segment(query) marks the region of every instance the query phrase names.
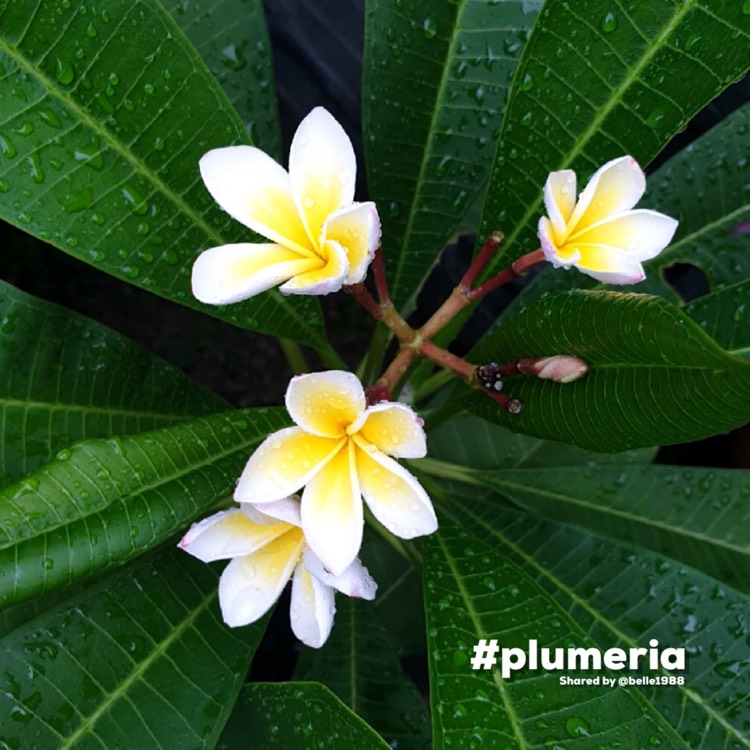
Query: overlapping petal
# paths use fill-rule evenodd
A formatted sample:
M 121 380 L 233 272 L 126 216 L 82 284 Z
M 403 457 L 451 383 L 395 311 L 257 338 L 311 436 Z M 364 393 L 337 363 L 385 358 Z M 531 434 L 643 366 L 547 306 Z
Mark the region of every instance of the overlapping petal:
M 341 575 L 336 576 L 329 572 L 314 552 L 308 546 L 303 553 L 303 564 L 309 573 L 322 582 L 349 596 L 369 600 L 374 599 L 377 589 L 377 584 L 357 557 L 344 571 Z
M 287 523 L 258 524 L 246 516 L 240 509 L 235 508 L 225 511 L 221 511 L 194 524 L 181 540 L 179 546 L 190 554 L 203 561 L 208 562 L 240 556 L 249 555 L 267 545 L 287 532 L 290 527 Z
M 374 202 L 355 203 L 336 212 L 328 218 L 323 228 L 323 234 L 326 239 L 339 243 L 346 251 L 349 264 L 349 269 L 345 281 L 347 285 L 361 282 L 364 278 L 367 270 L 381 239 L 381 229 L 379 217 Z
M 575 174 L 568 169 L 550 173 L 544 188 L 544 200 L 548 215 L 539 219 L 538 234 L 545 258 L 556 267 L 576 267 L 583 272 L 605 283 L 618 284 L 636 283 L 645 277 L 641 261 L 655 257 L 672 240 L 678 221 L 657 212 L 648 210 L 632 210 L 645 191 L 645 176 L 635 160 L 627 156 L 607 162 L 593 176 L 576 203 L 575 198 Z
M 303 256 L 297 251 L 275 244 L 254 244 L 240 243 L 211 248 L 203 252 L 193 264 L 191 283 L 194 296 L 201 302 L 217 305 L 240 301 L 283 283 L 294 277 L 322 271 L 325 267 L 324 261 L 316 256 Z
M 316 107 L 301 122 L 294 136 L 289 155 L 289 175 L 296 206 L 311 242 L 315 247 L 319 242 L 323 225 L 331 214 L 352 203 L 356 177 L 356 160 L 351 142 L 340 124 L 323 107 Z
M 343 371 L 327 371 L 296 376 L 290 381 L 285 398 L 285 405 L 294 422 L 309 433 L 324 437 L 336 438 L 345 436 L 349 425 L 364 411 L 366 403 L 364 390 L 359 380 L 354 374 Z
M 371 406 L 351 425 L 350 432 L 360 436 L 383 452 L 395 457 L 412 458 L 420 458 L 426 455 L 426 439 L 423 427 L 423 422 L 409 406 L 401 403 L 386 402 Z
M 258 447 L 248 462 L 240 478 L 235 491 L 235 501 L 255 504 L 276 501 L 295 493 L 308 483 L 345 445 L 345 439 L 326 438 L 311 434 L 298 427 L 290 427 L 272 434 Z
M 219 598 L 223 619 L 231 627 L 238 627 L 254 622 L 264 615 L 275 602 L 291 576 L 302 555 L 304 540 L 302 531 L 293 527 L 288 527 L 288 531 L 272 543 L 249 555 L 234 558 L 227 566 L 221 576 L 219 584 Z
M 316 268 L 301 271 L 278 288 L 284 294 L 303 294 L 324 295 L 338 291 L 342 288 L 348 274 L 349 266 L 346 250 L 336 242 L 327 241 L 318 249 L 322 265 Z
M 296 637 L 305 644 L 313 648 L 318 648 L 324 644 L 328 637 L 332 628 L 335 611 L 335 593 L 333 588 L 310 574 L 303 564 L 298 564 L 294 571 L 290 609 L 290 620 L 292 629 Z
M 301 517 L 305 536 L 310 547 L 329 571 L 336 575 L 341 575 L 357 556 L 361 545 L 363 532 L 363 511 L 353 445 L 350 440 L 346 450 L 340 451 L 307 485 L 302 496 Z
M 357 473 L 362 494 L 374 516 L 392 533 L 402 538 L 408 539 L 432 533 L 437 529 L 437 521 L 430 499 L 416 478 L 396 461 L 374 448 L 358 441 L 356 455 Z
M 205 154 L 199 162 L 201 177 L 215 201 L 232 217 L 257 233 L 305 256 L 311 257 L 315 255 L 308 236 L 297 210 L 289 176 L 285 169 L 264 152 L 254 147 L 242 145 L 215 149 Z

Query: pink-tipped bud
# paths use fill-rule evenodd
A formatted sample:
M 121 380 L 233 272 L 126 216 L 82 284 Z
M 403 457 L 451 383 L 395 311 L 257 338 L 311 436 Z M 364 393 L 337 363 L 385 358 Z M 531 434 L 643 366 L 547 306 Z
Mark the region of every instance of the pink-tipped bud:
M 521 373 L 534 375 L 541 379 L 548 379 L 560 383 L 569 383 L 578 379 L 587 373 L 588 369 L 587 364 L 577 357 L 566 355 L 555 355 L 547 357 L 534 359 L 525 359 L 519 360 L 518 369 Z

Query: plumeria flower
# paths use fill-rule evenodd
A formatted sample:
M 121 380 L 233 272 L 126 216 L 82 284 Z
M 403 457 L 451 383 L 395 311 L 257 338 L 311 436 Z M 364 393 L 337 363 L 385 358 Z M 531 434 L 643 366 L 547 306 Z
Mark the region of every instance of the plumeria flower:
M 277 285 L 284 294 L 327 294 L 363 280 L 380 238 L 380 224 L 375 203 L 353 203 L 356 173 L 356 163 L 352 144 L 341 126 L 323 107 L 317 107 L 303 120 L 294 136 L 289 155 L 289 172 L 258 148 L 244 145 L 214 149 L 200 159 L 200 173 L 207 188 L 219 205 L 235 219 L 272 241 L 264 244 L 241 243 L 219 246 L 204 251 L 195 262 L 192 273 L 192 291 L 199 301 L 217 305 L 241 301 Z
M 576 202 L 576 174 L 570 169 L 550 173 L 544 188 L 544 200 L 548 216 L 540 219 L 538 233 L 544 255 L 556 267 L 570 268 L 574 266 L 584 273 L 604 283 L 629 284 L 643 280 L 645 275 L 641 262 L 655 257 L 672 239 L 678 223 L 675 219 L 654 211 L 644 209 L 632 210 L 645 191 L 645 175 L 635 160 L 628 155 L 606 163 L 596 172 Z
M 334 589 L 351 596 L 370 600 L 374 598 L 377 586 L 359 560 L 355 559 L 339 576 L 332 576 L 306 544 L 300 525 L 299 501 L 293 498 L 285 498 L 277 502 L 265 505 L 262 513 L 248 505 L 219 512 L 193 525 L 179 544 L 181 548 L 204 562 L 226 559 L 231 560 L 221 575 L 219 586 L 219 598 L 223 619 L 231 627 L 247 625 L 261 618 L 277 600 L 288 581 L 292 577 L 291 622 L 293 632 L 306 645 L 317 648 L 325 643 L 332 627 L 335 610 Z
M 252 455 L 237 485 L 235 499 L 241 503 L 253 504 L 260 509 L 305 487 L 301 502 L 301 523 L 307 543 L 328 570 L 339 576 L 352 564 L 360 549 L 363 531 L 363 496 L 375 518 L 394 534 L 406 539 L 434 532 L 438 525 L 430 499 L 415 477 L 399 464 L 393 457 L 418 458 L 426 455 L 426 442 L 422 422 L 408 406 L 400 403 L 382 402 L 366 408 L 365 393 L 358 379 L 351 372 L 329 371 L 298 376 L 292 379 L 286 393 L 286 406 L 296 426 L 271 434 Z

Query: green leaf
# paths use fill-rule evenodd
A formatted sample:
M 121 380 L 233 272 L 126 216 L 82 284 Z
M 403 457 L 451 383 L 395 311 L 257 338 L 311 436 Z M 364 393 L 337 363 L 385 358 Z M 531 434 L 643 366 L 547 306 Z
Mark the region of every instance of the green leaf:
M 52 748 L 59 750 L 120 747 L 147 750 L 213 747 L 245 678 L 247 667 L 265 627 L 265 622 L 232 631 L 221 622 L 217 602 L 218 576 L 210 567 L 176 551 L 126 571 L 13 632 L 0 644 L 0 734 L 7 747 Z
M 4 486 L 37 469 L 57 452 L 76 440 L 151 430 L 227 407 L 222 400 L 198 386 L 180 371 L 115 332 L 80 315 L 30 296 L 0 280 L 0 435 L 0 484 Z
M 215 205 L 199 177 L 198 160 L 210 148 L 249 142 L 244 125 L 216 81 L 170 17 L 155 0 L 112 0 L 103 8 L 43 0 L 39 3 L 5 3 L 0 12 L 0 93 L 4 103 L 0 119 L 0 150 L 6 160 L 0 185 L 0 217 L 104 271 L 156 293 L 240 325 L 316 345 L 323 341 L 322 321 L 309 298 L 289 299 L 273 291 L 244 303 L 223 308 L 201 305 L 193 298 L 190 286 L 190 270 L 200 251 L 212 246 L 251 240 L 254 236 Z
M 539 439 L 510 430 L 469 415 L 447 421 L 428 433 L 428 457 L 444 459 L 459 466 L 482 470 L 504 468 L 539 468 L 585 464 L 589 466 L 616 463 L 630 464 L 649 463 L 657 453 L 655 448 L 638 449 L 617 454 L 598 453 L 568 444 Z M 420 461 L 413 465 L 417 469 L 424 464 Z
M 519 358 L 570 353 L 583 359 L 589 365 L 589 373 L 574 383 L 559 384 L 530 377 L 509 378 L 505 391 L 525 404 L 522 414 L 510 415 L 485 394 L 475 393 L 467 397 L 466 406 L 484 418 L 525 433 L 570 442 L 590 449 L 617 451 L 635 447 L 696 440 L 743 425 L 750 417 L 750 365 L 726 353 L 683 313 L 660 298 L 632 294 L 578 291 L 543 297 L 493 333 L 474 354 L 475 362 L 514 362 Z
M 226 413 L 135 436 L 84 441 L 58 453 L 57 459 L 28 477 L 0 492 L 0 569 L 7 571 L 0 579 L 0 607 L 64 585 L 108 567 L 120 564 L 142 553 L 187 528 L 190 523 L 213 508 L 217 502 L 230 497 L 236 481 L 254 448 L 269 432 L 289 424 L 283 410 L 258 409 Z
M 540 648 L 572 647 L 587 648 L 610 645 L 596 643 L 550 595 L 501 552 L 441 518 L 441 530 L 427 539 L 425 547 L 425 577 L 433 730 L 437 747 L 479 745 L 527 750 L 532 748 L 565 747 L 575 739 L 575 747 L 594 750 L 603 746 L 687 748 L 668 723 L 634 687 L 611 689 L 594 685 L 560 686 L 560 672 L 526 669 L 503 677 L 500 667 L 489 671 L 473 670 L 470 660 L 474 645 L 481 639 L 497 639 L 501 647 L 529 650 L 529 639 L 537 640 Z M 603 670 L 610 677 L 615 673 Z
M 695 567 L 742 590 L 750 592 L 750 472 L 666 466 L 633 467 L 629 466 L 600 466 L 595 470 L 579 467 L 467 472 L 467 480 L 494 490 L 524 509 L 544 518 L 556 519 L 595 530 L 610 536 L 639 544 Z
M 351 711 L 325 686 L 314 683 L 291 683 L 257 683 L 247 686 L 242 692 L 236 708 L 218 745 L 216 750 L 247 750 L 249 733 L 254 747 L 266 750 L 310 750 L 314 743 L 322 742 L 326 750 L 389 750 L 390 746 L 379 737 L 376 732 Z
M 382 623 L 387 623 L 392 642 L 397 648 L 400 654 L 412 655 L 422 653 L 426 650 L 424 610 L 421 606 L 414 606 L 414 602 L 422 602 L 422 588 L 421 571 L 401 554 L 379 534 L 371 533 L 365 535 L 360 557 L 374 579 L 379 584 L 376 599 L 370 605 L 376 619 Z
M 338 597 L 334 628 L 325 645 L 319 650 L 306 649 L 302 651 L 295 673 L 295 679 L 316 681 L 325 684 L 344 703 L 369 724 L 393 747 L 404 747 L 416 750 L 430 748 L 430 727 L 425 702 L 413 683 L 403 672 L 394 648 L 390 624 L 387 629 L 372 611 L 372 603 L 359 601 L 348 597 Z
M 580 186 L 607 160 L 629 153 L 645 166 L 693 115 L 748 68 L 747 43 L 750 21 L 740 3 L 724 1 L 710 4 L 702 0 L 669 0 L 657 3 L 625 3 L 620 0 L 548 0 L 526 47 L 516 74 L 490 179 L 481 227 L 482 236 L 497 228 L 505 231 L 507 240 L 493 266 L 538 247 L 536 225 L 543 212 L 542 189 L 550 171 L 568 168 L 576 170 Z
M 187 37 L 196 49 L 240 116 L 253 143 L 277 159 L 281 159 L 281 133 L 279 125 L 269 38 L 261 0 L 190 0 L 174 0 L 164 4 Z
M 485 186 L 511 76 L 539 6 L 539 1 L 503 0 L 491 4 L 478 0 L 436 3 L 431 0 L 416 0 L 405 8 L 388 0 L 371 0 L 367 3 L 363 82 L 363 122 L 369 191 L 379 207 L 392 297 L 397 306 L 412 300 L 422 279 L 435 262 L 442 247 Z
M 497 499 L 472 487 L 452 486 L 449 492 L 452 506 L 460 517 L 460 523 L 499 552 L 508 555 L 573 618 L 603 648 L 642 648 L 654 637 L 662 647 L 686 648 L 689 668 L 683 673 L 685 685 L 641 687 L 643 694 L 693 750 L 719 748 L 738 750 L 750 747 L 750 718 L 743 702 L 750 689 L 750 665 L 747 656 L 749 598 L 696 571 L 651 552 L 561 524 L 506 509 Z M 528 636 L 536 637 L 532 628 Z
M 750 325 L 748 325 L 750 290 L 750 280 L 745 280 L 694 300 L 685 306 L 685 311 L 710 336 L 733 354 L 745 358 L 750 358 Z
M 747 161 L 750 148 L 750 105 L 745 105 L 669 160 L 650 177 L 646 205 L 673 216 L 680 221 L 673 243 L 647 265 L 660 271 L 677 262 L 688 263 L 700 267 L 706 274 L 711 286 L 719 288 L 739 282 L 750 275 L 750 258 L 747 232 L 736 232 L 750 217 L 750 168 Z

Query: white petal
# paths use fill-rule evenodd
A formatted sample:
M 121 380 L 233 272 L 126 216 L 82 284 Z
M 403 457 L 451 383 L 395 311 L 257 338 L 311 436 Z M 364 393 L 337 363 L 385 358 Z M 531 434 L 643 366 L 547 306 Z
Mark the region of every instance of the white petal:
M 594 278 L 603 283 L 620 285 L 637 283 L 645 279 L 645 272 L 640 262 L 631 255 L 616 248 L 600 246 L 587 246 L 581 245 L 581 261 L 575 265 L 581 272 Z
M 432 533 L 437 529 L 437 521 L 430 499 L 415 477 L 393 459 L 367 445 L 360 443 L 355 436 L 357 443 L 357 470 L 362 496 L 377 519 L 394 535 L 407 539 Z
M 357 434 L 383 452 L 394 457 L 419 458 L 426 456 L 426 437 L 423 427 L 424 421 L 408 406 L 398 402 L 385 402 L 368 407 L 352 425 L 349 430 L 350 434 Z
M 272 434 L 259 446 L 250 458 L 240 478 L 235 491 L 234 498 L 237 502 L 248 503 L 267 503 L 283 499 L 297 492 L 341 450 L 344 444 L 344 439 L 339 440 L 312 435 L 297 427 L 290 427 Z
M 219 585 L 219 599 L 224 622 L 231 627 L 243 626 L 254 622 L 264 615 L 278 598 L 301 557 L 304 546 L 304 537 L 299 529 L 288 527 L 290 531 L 251 555 L 234 558 L 222 573 Z
M 356 163 L 354 151 L 350 140 L 341 126 L 329 112 L 321 107 L 315 107 L 300 124 L 293 139 L 289 159 L 289 171 L 292 188 L 299 214 L 307 229 L 311 242 L 315 244 L 319 242 L 324 223 L 332 213 L 350 204 L 353 200 L 356 175 Z
M 365 278 L 368 267 L 381 240 L 381 227 L 378 213 L 374 202 L 355 203 L 332 214 L 323 225 L 322 239 L 337 241 L 344 249 L 349 263 L 349 269 L 344 284 L 349 285 L 361 282 Z
M 564 243 L 567 235 L 567 225 L 576 204 L 576 174 L 571 170 L 562 170 L 550 173 L 544 187 L 544 201 L 548 216 L 553 229 L 556 244 Z
M 300 562 L 295 569 L 293 579 L 290 612 L 291 627 L 296 637 L 308 646 L 314 648 L 320 648 L 326 641 L 332 628 L 335 611 L 335 590 L 311 575 Z
M 577 261 L 579 256 L 575 251 L 571 252 L 568 248 L 563 247 L 562 249 L 558 247 L 554 238 L 554 231 L 551 223 L 547 217 L 541 217 L 538 226 L 538 237 L 545 257 L 555 268 L 569 268 Z
M 349 262 L 344 248 L 332 240 L 328 240 L 319 248 L 323 264 L 310 270 L 297 274 L 278 288 L 283 294 L 326 295 L 340 290 L 346 281 L 349 269 Z
M 199 164 L 202 178 L 208 190 L 222 209 L 246 226 L 265 237 L 310 257 L 316 254 L 297 210 L 288 173 L 269 156 L 255 147 L 241 145 L 212 150 L 202 157 Z
M 570 243 L 601 245 L 618 248 L 637 260 L 641 261 L 653 258 L 670 243 L 678 225 L 675 219 L 654 211 L 642 209 L 626 212 L 604 220 L 570 237 Z
M 250 554 L 275 540 L 289 530 L 289 525 L 275 521 L 273 526 L 256 524 L 244 515 L 240 509 L 233 508 L 226 511 L 219 512 L 192 525 L 179 544 L 182 549 L 200 560 L 207 562 Z
M 332 370 L 301 375 L 293 377 L 288 386 L 285 397 L 285 405 L 294 422 L 308 432 L 318 436 L 334 438 L 346 435 L 347 429 L 365 409 L 366 401 L 364 390 L 358 378 L 350 372 Z
M 580 197 L 568 225 L 568 231 L 572 233 L 582 230 L 614 214 L 632 209 L 644 193 L 646 185 L 645 175 L 635 160 L 628 155 L 607 162 L 593 175 Z
M 216 247 L 203 251 L 193 265 L 191 282 L 193 294 L 201 302 L 217 305 L 237 302 L 251 297 L 289 280 L 295 276 L 322 268 L 324 262 L 316 257 L 311 258 L 277 244 L 255 244 L 241 243 Z
M 357 557 L 341 575 L 335 576 L 328 571 L 320 560 L 308 546 L 303 553 L 303 563 L 308 572 L 322 582 L 351 597 L 361 598 L 367 600 L 374 600 L 377 589 L 377 583 L 373 580 L 368 571 Z
M 301 527 L 300 511 L 300 501 L 295 497 L 291 497 L 255 506 L 249 503 L 241 503 L 241 510 L 252 520 L 259 519 L 258 523 L 276 524 L 280 521 L 297 527 Z
M 303 494 L 301 513 L 303 530 L 309 546 L 334 575 L 341 575 L 357 556 L 361 545 L 363 530 L 363 511 L 354 458 L 353 446 L 350 441 L 349 449 L 340 451 L 307 485 Z

